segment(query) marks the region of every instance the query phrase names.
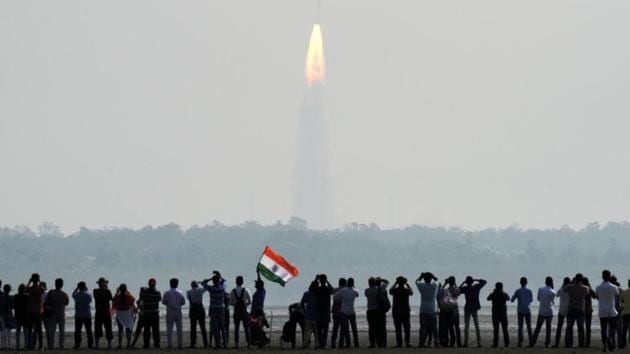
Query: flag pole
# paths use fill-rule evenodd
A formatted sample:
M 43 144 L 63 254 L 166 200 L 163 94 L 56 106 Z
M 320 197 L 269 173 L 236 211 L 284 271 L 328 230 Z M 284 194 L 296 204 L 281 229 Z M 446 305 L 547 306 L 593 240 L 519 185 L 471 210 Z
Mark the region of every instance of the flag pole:
M 269 247 L 270 246 L 266 245 L 262 252 L 260 257 L 259 260 L 259 261 L 256 266 L 256 271 L 257 275 L 259 274 L 258 265 L 259 263 L 260 265 L 260 259 L 261 261 L 263 257 L 265 253 L 265 252 Z M 259 280 L 259 276 L 258 275 L 257 280 Z
M 272 346 L 271 342 L 272 344 L 273 325 L 273 310 L 270 310 L 271 317 L 270 322 L 270 326 L 269 343 L 270 348 Z

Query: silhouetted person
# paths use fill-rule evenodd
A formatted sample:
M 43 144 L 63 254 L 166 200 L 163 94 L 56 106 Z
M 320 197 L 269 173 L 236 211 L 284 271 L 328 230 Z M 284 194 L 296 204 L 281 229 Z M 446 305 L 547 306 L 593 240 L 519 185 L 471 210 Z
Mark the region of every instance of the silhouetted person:
M 630 327 L 630 278 L 628 281 L 628 288 L 622 291 L 620 295 L 620 300 L 622 307 L 622 330 L 620 334 L 620 347 L 625 348 L 627 344 L 629 339 Z
M 584 277 L 583 279 L 583 283 L 588 289 L 588 293 L 585 299 L 585 317 L 584 321 L 585 331 L 585 347 L 590 347 L 591 341 L 591 329 L 593 309 L 592 300 L 596 298 L 595 292 L 592 287 L 588 278 Z
M 65 345 L 65 310 L 69 303 L 69 297 L 62 289 L 64 284 L 63 279 L 59 278 L 55 280 L 55 289 L 49 291 L 46 296 L 46 301 L 50 307 L 50 312 L 46 329 L 48 333 L 47 337 L 48 341 L 48 349 L 54 349 L 55 347 L 54 343 L 56 330 L 59 330 L 58 343 L 57 348 L 64 349 Z
M 43 314 L 43 300 L 45 292 L 45 288 L 41 284 L 39 274 L 33 273 L 27 285 L 26 293 L 28 294 L 27 324 L 28 328 L 29 349 L 35 349 L 35 344 L 38 343 L 38 349 L 42 350 L 43 346 L 42 330 Z
M 436 308 L 436 300 L 438 288 L 437 279 L 431 272 L 425 272 L 420 275 L 416 281 L 416 285 L 421 296 L 420 309 L 420 331 L 419 346 L 424 348 L 427 337 L 432 338 L 436 347 L 439 347 Z
M 453 347 L 457 344 L 458 347 L 462 347 L 461 337 L 459 325 L 459 311 L 457 299 L 460 294 L 460 290 L 457 286 L 455 276 L 450 276 L 446 281 L 443 287 L 438 292 L 438 304 L 440 311 L 439 319 L 440 318 L 439 327 L 443 345 Z
M 167 348 L 172 348 L 173 327 L 175 327 L 177 331 L 177 348 L 182 350 L 183 346 L 182 309 L 186 302 L 184 294 L 177 288 L 179 284 L 179 279 L 173 278 L 169 280 L 170 289 L 163 294 L 162 303 L 167 308 L 166 316 L 167 338 Z
M 210 325 L 215 348 L 227 347 L 227 339 L 225 331 L 225 280 L 218 271 L 213 271 L 213 278 L 204 280 L 201 284 L 209 293 L 210 297 Z M 208 285 L 210 280 L 212 281 L 212 285 Z
M 558 348 L 560 343 L 561 336 L 564 322 L 566 317 L 568 313 L 569 305 L 569 299 L 568 288 L 571 284 L 571 280 L 568 276 L 563 279 L 563 284 L 561 288 L 557 291 L 556 295 L 559 299 L 559 303 L 558 318 L 556 329 L 556 334 L 554 348 Z
M 108 343 L 107 348 L 111 350 L 111 342 L 113 338 L 112 328 L 111 307 L 111 302 L 113 299 L 112 293 L 108 288 L 108 281 L 102 276 L 97 282 L 98 288 L 93 290 L 93 294 L 95 305 L 94 328 L 95 344 L 95 348 L 99 349 L 99 342 L 103 335 L 103 331 L 104 329 L 106 339 Z
M 75 308 L 75 320 L 74 343 L 74 349 L 78 349 L 81 347 L 82 339 L 82 328 L 85 328 L 88 349 L 93 347 L 92 325 L 91 304 L 93 300 L 91 295 L 88 293 L 88 289 L 85 282 L 81 281 L 77 285 L 76 289 L 73 291 L 72 296 L 74 300 Z
M 14 308 L 13 296 L 10 295 L 11 290 L 11 286 L 9 284 L 5 284 L 0 292 L 0 350 L 4 349 L 8 350 L 10 348 L 11 336 L 11 330 L 15 328 L 15 323 L 13 315 L 13 306 Z M 0 286 L 2 283 L 0 280 Z
M 259 271 L 257 271 L 257 279 L 255 282 L 255 290 L 252 296 L 251 312 L 258 310 L 264 311 L 264 304 L 266 293 L 264 286 L 264 281 L 261 279 Z
M 517 346 L 521 347 L 524 339 L 523 332 L 523 324 L 526 324 L 528 335 L 528 342 L 530 342 L 532 337 L 531 320 L 531 311 L 530 306 L 533 301 L 533 295 L 530 289 L 526 288 L 528 282 L 526 277 L 522 277 L 520 280 L 521 287 L 515 291 L 511 299 L 511 302 L 517 301 L 518 338 L 518 342 Z
M 317 327 L 319 344 L 319 348 L 321 349 L 326 348 L 329 325 L 331 318 L 331 297 L 333 293 L 333 286 L 329 283 L 325 274 L 320 274 L 316 279 L 318 286 L 315 290 L 316 297 Z
M 198 286 L 200 285 L 195 280 L 191 284 L 191 289 L 187 293 L 187 297 L 190 305 L 189 309 L 190 325 L 191 326 L 190 333 L 190 348 L 196 348 L 197 330 L 197 325 L 199 325 L 202 337 L 204 349 L 208 347 L 208 339 L 205 322 L 206 320 L 205 309 L 203 303 L 203 296 L 206 291 L 205 288 Z
M 509 345 L 508 321 L 507 316 L 507 308 L 506 304 L 510 299 L 509 295 L 503 290 L 503 285 L 501 282 L 497 282 L 494 290 L 487 298 L 487 300 L 492 302 L 492 314 L 493 336 L 493 347 L 497 347 L 499 340 L 499 325 L 501 328 L 503 333 L 504 343 L 506 349 Z
M 234 326 L 234 335 L 235 347 L 239 348 L 239 326 L 242 324 L 246 340 L 247 347 L 250 347 L 250 333 L 248 324 L 249 318 L 248 306 L 251 304 L 251 298 L 249 292 L 244 286 L 243 288 L 244 281 L 242 276 L 237 276 L 235 280 L 236 286 L 230 293 L 230 303 L 234 310 L 233 314 Z
M 578 344 L 581 349 L 585 346 L 584 333 L 585 300 L 588 295 L 589 289 L 583 285 L 583 274 L 577 273 L 571 285 L 567 286 L 566 290 L 569 296 L 569 303 L 567 317 L 567 325 L 565 337 L 565 348 L 573 348 L 573 328 L 574 324 L 577 324 L 578 338 Z
M 148 350 L 152 337 L 154 348 L 160 348 L 159 311 L 159 306 L 162 298 L 160 293 L 156 288 L 156 279 L 152 278 L 148 280 L 148 288 L 141 288 L 138 301 L 138 307 L 140 311 L 138 326 L 132 347 L 134 347 L 138 338 L 140 330 L 143 332 L 143 348 Z
M 296 348 L 297 337 L 296 334 L 298 324 L 300 327 L 302 332 L 304 332 L 304 311 L 299 303 L 292 303 L 288 308 L 289 316 L 289 320 L 283 325 L 281 339 L 281 346 L 285 343 L 290 343 L 292 350 Z
M 359 347 L 357 324 L 356 323 L 356 314 L 354 305 L 355 301 L 359 296 L 359 294 L 354 287 L 354 279 L 349 277 L 345 287 L 341 289 L 335 294 L 335 298 L 339 298 L 341 301 L 341 306 L 340 310 L 342 317 L 340 343 L 340 347 L 350 347 L 350 328 L 352 331 L 352 336 L 355 349 Z
M 339 338 L 340 328 L 341 330 L 342 315 L 340 310 L 341 308 L 341 299 L 334 296 L 336 294 L 342 289 L 346 286 L 346 278 L 340 278 L 338 282 L 338 287 L 333 290 L 332 314 L 333 326 L 331 338 L 331 348 L 336 348 L 337 344 L 337 339 Z
M 546 331 L 545 340 L 545 347 L 550 346 L 551 336 L 551 327 L 553 316 L 553 307 L 556 294 L 554 290 L 553 279 L 550 277 L 546 277 L 544 286 L 538 289 L 537 298 L 539 302 L 539 308 L 536 326 L 533 334 L 530 340 L 529 345 L 530 347 L 534 347 L 543 324 L 544 322 Z
M 611 351 L 615 349 L 616 344 L 615 339 L 617 331 L 617 319 L 618 313 L 615 304 L 616 299 L 619 295 L 619 291 L 618 287 L 611 283 L 611 272 L 605 269 L 602 273 L 602 283 L 596 287 L 596 295 L 599 300 L 598 304 L 601 330 L 601 337 L 603 344 L 603 351 L 609 350 Z
M 617 335 L 618 342 L 618 346 L 622 346 L 622 339 L 623 341 L 621 330 L 622 332 L 622 324 L 623 322 L 621 312 L 622 311 L 621 306 L 621 299 L 620 295 L 622 290 L 621 285 L 615 275 L 611 275 L 610 283 L 614 285 L 618 288 L 619 294 L 615 298 L 615 309 L 617 310 L 618 314 L 616 321 Z
M 403 345 L 403 328 L 404 330 L 404 344 L 406 347 L 410 347 L 410 307 L 409 298 L 413 295 L 413 291 L 405 277 L 400 276 L 396 279 L 396 283 L 391 288 L 389 292 L 392 297 L 392 314 L 396 336 L 396 347 L 401 348 Z
M 30 342 L 29 338 L 28 319 L 29 314 L 28 313 L 29 297 L 26 291 L 26 285 L 20 284 L 18 288 L 18 293 L 14 297 L 14 314 L 16 325 L 16 350 L 20 349 L 21 336 L 23 336 L 23 340 L 24 344 L 23 348 L 28 348 Z
M 231 298 L 230 294 L 227 290 L 227 286 L 225 291 L 224 294 L 224 325 L 223 329 L 221 333 L 222 338 L 224 338 L 224 347 L 226 347 L 229 342 L 229 331 L 231 320 L 232 320 L 230 314 Z
M 369 335 L 370 348 L 378 347 L 382 348 L 386 347 L 386 313 L 388 310 L 389 301 L 386 288 L 388 284 L 387 280 L 372 277 L 368 279 L 369 288 L 365 289 L 365 295 L 367 299 L 367 316 Z
M 316 307 L 317 301 L 317 297 L 315 291 L 318 286 L 318 282 L 315 280 L 311 282 L 308 290 L 303 295 L 300 304 L 304 312 L 305 318 L 305 326 L 304 324 L 302 343 L 304 349 L 310 348 L 311 336 L 313 336 L 316 348 L 319 344 L 317 325 L 317 311 Z
M 116 311 L 116 320 L 118 331 L 118 349 L 122 349 L 123 331 L 126 335 L 127 349 L 131 348 L 131 339 L 134 319 L 136 310 L 135 305 L 135 300 L 136 300 L 128 290 L 127 285 L 123 283 L 119 287 L 113 299 L 112 304 L 113 307 Z
M 476 332 L 477 346 L 481 348 L 481 336 L 478 318 L 478 312 L 481 308 L 479 297 L 480 291 L 487 283 L 487 281 L 482 279 L 475 279 L 471 276 L 467 276 L 464 282 L 459 287 L 461 294 L 464 294 L 466 302 L 464 306 L 464 347 L 468 347 L 469 329 L 470 320 L 472 317 Z

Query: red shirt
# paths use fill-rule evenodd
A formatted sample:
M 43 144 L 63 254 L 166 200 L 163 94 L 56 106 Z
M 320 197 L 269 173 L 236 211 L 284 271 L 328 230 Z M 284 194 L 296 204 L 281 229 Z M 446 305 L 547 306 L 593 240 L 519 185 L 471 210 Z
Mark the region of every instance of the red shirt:
M 43 312 L 43 296 L 45 292 L 44 288 L 39 285 L 34 285 L 26 289 L 26 293 L 28 294 L 28 314 L 33 315 L 41 315 Z
M 135 300 L 135 298 L 128 292 L 123 295 L 118 294 L 114 297 L 113 302 L 113 308 L 117 311 L 126 311 L 132 308 L 134 304 Z M 123 300 L 122 296 L 124 296 L 125 302 L 124 300 L 124 304 L 122 300 Z

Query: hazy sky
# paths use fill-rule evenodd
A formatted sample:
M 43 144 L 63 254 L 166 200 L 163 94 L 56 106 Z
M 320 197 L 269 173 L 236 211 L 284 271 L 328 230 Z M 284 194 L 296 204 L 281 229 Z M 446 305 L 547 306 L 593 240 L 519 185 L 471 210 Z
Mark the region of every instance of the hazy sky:
M 320 15 L 327 61 L 326 113 L 331 135 L 331 174 L 337 223 L 373 222 L 389 226 L 390 194 L 393 226 L 414 223 L 479 228 L 517 223 L 524 227 L 580 226 L 590 221 L 630 220 L 630 20 L 630 1 L 614 1 L 415 1 L 323 1 Z M 291 190 L 296 152 L 296 125 L 304 87 L 304 57 L 317 6 L 315 1 L 47 1 L 3 0 L 0 6 L 0 225 L 36 225 L 47 219 L 61 225 L 66 232 L 85 226 L 137 226 L 175 222 L 186 226 L 218 220 L 234 224 L 249 218 L 251 195 L 256 219 L 264 223 L 286 220 L 291 212 Z

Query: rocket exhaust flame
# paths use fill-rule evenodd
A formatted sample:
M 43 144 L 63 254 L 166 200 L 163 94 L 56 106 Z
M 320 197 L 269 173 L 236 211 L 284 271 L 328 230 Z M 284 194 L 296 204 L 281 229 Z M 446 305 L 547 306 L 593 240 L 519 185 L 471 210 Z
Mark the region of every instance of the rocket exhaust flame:
M 325 68 L 322 33 L 319 24 L 315 24 L 312 31 L 307 52 L 305 64 L 305 77 L 307 86 L 304 95 L 298 123 L 297 140 L 297 156 L 295 170 L 293 192 L 294 201 L 293 206 L 293 216 L 299 217 L 307 221 L 310 226 L 318 228 L 332 227 L 334 221 L 329 160 L 329 138 L 324 109 L 324 92 Z
M 325 60 L 323 48 L 323 39 L 320 24 L 314 24 L 310 39 L 305 64 L 305 76 L 308 86 L 310 87 L 319 82 L 323 83 L 325 79 Z

